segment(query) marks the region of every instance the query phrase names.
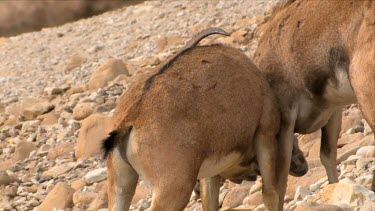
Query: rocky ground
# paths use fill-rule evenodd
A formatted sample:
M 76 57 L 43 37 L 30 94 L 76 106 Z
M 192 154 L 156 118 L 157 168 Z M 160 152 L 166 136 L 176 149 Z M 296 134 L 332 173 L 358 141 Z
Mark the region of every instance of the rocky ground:
M 175 1 L 169 0 L 147 2 L 62 26 L 8 38 L 0 38 L 0 210 L 87 210 L 106 210 L 107 205 L 105 161 L 100 158 L 99 142 L 106 134 L 106 129 L 117 99 L 138 76 L 150 70 L 182 46 L 192 35 L 209 26 L 222 27 L 233 34 L 229 37 L 213 36 L 203 41 L 203 45 L 218 42 L 238 47 L 251 57 L 258 43 L 254 37 L 254 31 L 267 17 L 276 0 L 239 1 Z M 353 105 L 343 110 L 343 123 L 338 152 L 340 183 L 328 185 L 325 171 L 319 160 L 320 133 L 299 136 L 300 146 L 308 160 L 311 168 L 306 176 L 299 178 L 290 177 L 285 206 L 286 210 L 359 210 L 368 211 L 375 210 L 375 193 L 368 189 L 372 180 L 372 172 L 375 168 L 375 147 L 374 134 L 362 117 L 357 106 Z M 261 180 L 237 185 L 226 181 L 221 189 L 220 202 L 223 210 L 264 210 L 261 194 Z M 133 202 L 132 210 L 146 210 L 150 205 L 150 194 L 146 186 L 140 181 Z M 200 200 L 193 194 L 186 210 L 201 210 Z

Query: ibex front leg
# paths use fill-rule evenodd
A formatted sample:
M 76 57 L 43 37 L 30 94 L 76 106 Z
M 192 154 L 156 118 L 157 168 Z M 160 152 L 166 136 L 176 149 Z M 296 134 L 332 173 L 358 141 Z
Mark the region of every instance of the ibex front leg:
M 219 203 L 218 198 L 219 200 L 220 181 L 221 177 L 217 175 L 217 176 L 206 178 L 201 179 L 200 182 L 200 193 L 202 202 L 202 206 L 204 211 L 215 211 L 219 210 Z

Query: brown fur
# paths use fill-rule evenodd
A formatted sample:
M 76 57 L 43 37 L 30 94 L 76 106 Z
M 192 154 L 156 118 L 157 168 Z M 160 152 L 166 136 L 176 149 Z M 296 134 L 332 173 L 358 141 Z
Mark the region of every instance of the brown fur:
M 277 192 L 275 188 L 275 177 L 276 135 L 279 129 L 279 113 L 275 99 L 264 77 L 254 64 L 239 50 L 229 47 L 216 45 L 195 47 L 182 53 L 164 72 L 153 79 L 152 85 L 146 91 L 143 87 L 150 76 L 157 74 L 157 69 L 133 84 L 130 88 L 120 99 L 113 117 L 115 136 L 110 136 L 107 140 L 116 142 L 113 151 L 109 152 L 108 166 L 109 182 L 109 210 L 121 210 L 129 208 L 133 187 L 139 174 L 153 189 L 153 196 L 151 210 L 180 210 L 185 207 L 199 175 L 205 162 L 213 162 L 215 166 L 223 162 L 224 157 L 239 155 L 239 159 L 232 159 L 229 166 L 221 166 L 215 172 L 210 168 L 202 170 L 209 172 L 203 176 L 214 178 L 217 174 L 227 179 L 245 173 L 249 167 L 240 165 L 245 162 L 249 164 L 257 158 L 264 183 L 263 188 L 263 195 L 266 206 L 271 210 L 276 210 L 278 201 Z M 133 179 L 126 179 L 125 173 Z
M 326 169 L 330 183 L 337 182 L 336 161 L 337 141 L 341 125 L 341 108 L 348 104 L 358 102 L 367 121 L 373 130 L 375 129 L 375 1 L 371 0 L 319 1 L 292 0 L 276 10 L 272 17 L 258 32 L 261 36 L 258 49 L 255 55 L 254 61 L 266 74 L 271 86 L 277 96 L 282 112 L 281 139 L 289 139 L 292 132 L 309 133 L 322 128 L 322 136 L 321 159 Z M 284 159 L 284 164 L 280 165 L 280 180 L 286 179 L 289 158 L 286 156 L 279 159 Z M 285 153 L 290 152 L 291 142 L 286 146 L 281 146 Z M 282 180 L 281 184 L 286 184 Z

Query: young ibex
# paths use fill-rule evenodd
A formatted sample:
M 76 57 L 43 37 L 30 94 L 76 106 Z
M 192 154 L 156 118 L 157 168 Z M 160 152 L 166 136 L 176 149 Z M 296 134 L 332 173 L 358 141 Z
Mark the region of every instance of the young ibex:
M 281 107 L 281 117 L 280 142 L 288 144 L 280 148 L 286 156 L 280 158 L 279 174 L 280 184 L 285 185 L 292 147 L 291 138 L 294 132 L 305 134 L 321 129 L 322 133 L 320 155 L 321 160 L 326 170 L 330 184 L 338 181 L 338 176 L 336 168 L 337 142 L 341 126 L 341 116 L 343 106 L 353 103 L 358 102 L 365 118 L 374 132 L 375 128 L 375 11 L 375 0 L 319 1 L 288 0 L 261 29 L 262 35 L 254 61 L 265 74 L 275 94 Z M 286 187 L 281 187 L 281 196 Z
M 256 161 L 263 179 L 263 196 L 265 205 L 268 210 L 277 210 L 279 197 L 275 187 L 275 167 L 277 148 L 276 136 L 279 130 L 279 111 L 273 94 L 266 80 L 254 64 L 240 50 L 219 45 L 205 46 L 194 46 L 202 39 L 211 34 L 227 34 L 224 30 L 211 28 L 200 34 L 163 66 L 159 70 L 155 70 L 138 81 L 133 83 L 129 90 L 120 98 L 113 119 L 113 128 L 102 145 L 107 159 L 109 190 L 109 210 L 128 210 L 140 175 L 153 189 L 151 210 L 182 210 L 188 202 L 197 179 L 206 178 L 214 184 L 216 193 L 210 194 L 213 190 L 207 190 L 204 197 L 214 201 L 218 194 L 218 174 L 224 178 L 235 178 L 245 179 L 250 167 Z M 301 165 L 294 172 L 305 174 L 307 168 L 303 159 Z

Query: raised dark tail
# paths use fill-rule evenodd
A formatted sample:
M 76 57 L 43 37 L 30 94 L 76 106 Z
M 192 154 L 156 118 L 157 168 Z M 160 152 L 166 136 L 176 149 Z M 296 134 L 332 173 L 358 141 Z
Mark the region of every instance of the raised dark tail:
M 116 129 L 111 131 L 106 138 L 102 141 L 101 146 L 101 147 L 103 154 L 103 158 L 105 159 L 108 157 L 109 153 L 113 151 L 113 150 L 122 139 L 128 136 L 129 136 L 130 132 L 131 132 L 132 126 L 131 126 L 124 131 L 126 132 L 120 132 L 120 130 Z
M 144 91 L 147 91 L 150 87 L 155 77 L 163 73 L 180 55 L 197 45 L 200 41 L 210 35 L 217 34 L 225 35 L 226 36 L 230 36 L 230 34 L 224 30 L 220 28 L 211 27 L 206 29 L 202 31 L 196 35 L 182 48 L 176 53 L 174 55 L 171 59 L 162 66 L 160 67 L 159 71 L 147 79 L 144 86 Z

